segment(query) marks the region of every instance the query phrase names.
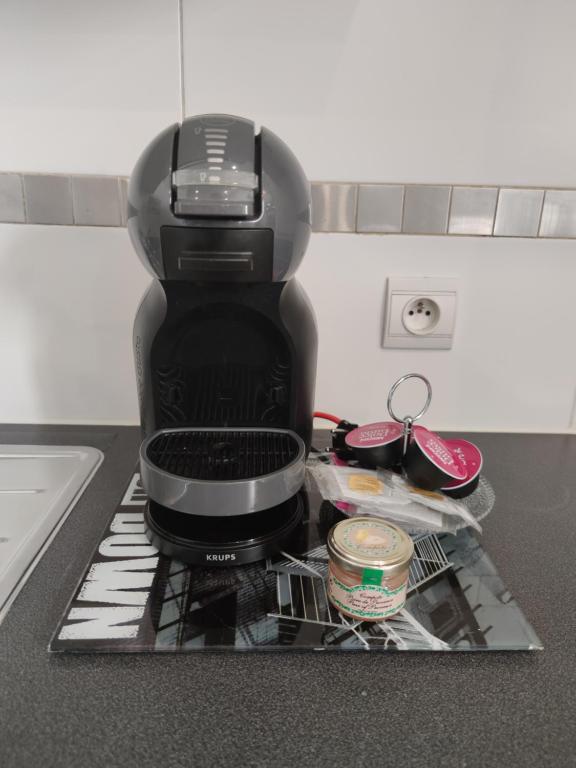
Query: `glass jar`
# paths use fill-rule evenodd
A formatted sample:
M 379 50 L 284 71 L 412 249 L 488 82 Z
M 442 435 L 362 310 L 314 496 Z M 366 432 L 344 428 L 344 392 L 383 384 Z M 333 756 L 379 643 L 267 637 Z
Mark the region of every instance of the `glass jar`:
M 396 614 L 405 605 L 410 563 L 415 549 L 411 537 L 396 526 L 379 518 L 367 517 L 355 517 L 340 522 L 332 528 L 328 535 L 327 546 L 329 557 L 328 582 L 328 596 L 333 605 L 344 615 L 363 621 L 380 621 Z

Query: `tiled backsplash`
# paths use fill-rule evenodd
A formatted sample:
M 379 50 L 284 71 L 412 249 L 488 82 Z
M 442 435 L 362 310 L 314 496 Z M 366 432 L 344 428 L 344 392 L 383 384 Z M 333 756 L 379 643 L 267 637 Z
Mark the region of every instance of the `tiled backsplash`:
M 0 223 L 15 223 L 92 226 L 126 226 L 126 195 L 127 179 L 123 177 L 90 175 L 64 175 L 0 173 Z
M 377 234 L 471 235 L 476 236 L 564 238 L 576 238 L 576 190 L 560 189 L 507 188 L 471 186 L 332 183 L 312 182 L 313 230 L 318 232 Z M 0 173 L 0 223 L 18 223 L 118 227 L 126 224 L 126 202 L 127 178 L 118 176 L 100 176 Z
M 576 190 L 482 187 L 478 186 L 366 184 L 313 183 L 313 208 L 314 230 L 324 232 L 353 232 L 371 234 L 402 233 L 406 234 L 568 238 L 576 238 Z

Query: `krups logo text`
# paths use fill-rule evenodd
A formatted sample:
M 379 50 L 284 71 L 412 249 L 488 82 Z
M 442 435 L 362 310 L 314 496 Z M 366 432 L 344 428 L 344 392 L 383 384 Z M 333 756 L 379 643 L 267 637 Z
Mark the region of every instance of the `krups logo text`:
M 206 554 L 206 561 L 217 561 L 221 562 L 228 561 L 233 561 L 237 558 L 235 554 Z

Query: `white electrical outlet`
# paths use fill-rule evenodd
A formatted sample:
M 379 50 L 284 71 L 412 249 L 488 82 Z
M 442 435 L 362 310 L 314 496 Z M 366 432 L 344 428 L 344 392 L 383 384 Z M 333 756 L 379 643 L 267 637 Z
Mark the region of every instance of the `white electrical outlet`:
M 452 277 L 413 277 L 407 278 L 389 277 L 387 283 L 387 288 L 382 346 L 388 348 L 450 349 L 452 345 L 456 316 L 457 294 L 457 279 Z

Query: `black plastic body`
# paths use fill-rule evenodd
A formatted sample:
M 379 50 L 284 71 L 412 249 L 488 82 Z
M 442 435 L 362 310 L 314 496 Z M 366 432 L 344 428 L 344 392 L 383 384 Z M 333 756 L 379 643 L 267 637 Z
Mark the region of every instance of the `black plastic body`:
M 182 281 L 154 281 L 140 304 L 134 327 L 134 345 L 142 427 L 145 436 L 161 428 L 191 427 L 273 427 L 293 430 L 302 438 L 309 451 L 311 441 L 317 350 L 317 333 L 313 311 L 304 292 L 295 279 L 286 282 L 250 283 L 206 283 Z
M 168 226 L 161 229 L 161 235 L 164 269 L 167 280 L 176 280 L 198 282 L 271 282 L 273 275 L 273 257 L 274 237 L 271 229 L 196 229 Z
M 401 462 L 403 449 L 404 438 L 402 434 L 395 440 L 384 445 L 374 446 L 367 448 L 361 448 L 355 447 L 351 450 L 361 466 L 366 468 L 373 469 L 377 468 L 390 469 Z
M 332 448 L 336 456 L 340 459 L 345 460 L 349 460 L 354 458 L 354 452 L 346 445 L 345 440 L 346 435 L 358 427 L 358 424 L 351 423 L 346 420 L 342 420 L 338 424 L 331 432 Z
M 416 486 L 424 490 L 433 491 L 439 489 L 454 479 L 437 467 L 424 453 L 418 445 L 416 440 L 412 440 L 409 445 L 404 460 L 404 466 L 408 479 Z

